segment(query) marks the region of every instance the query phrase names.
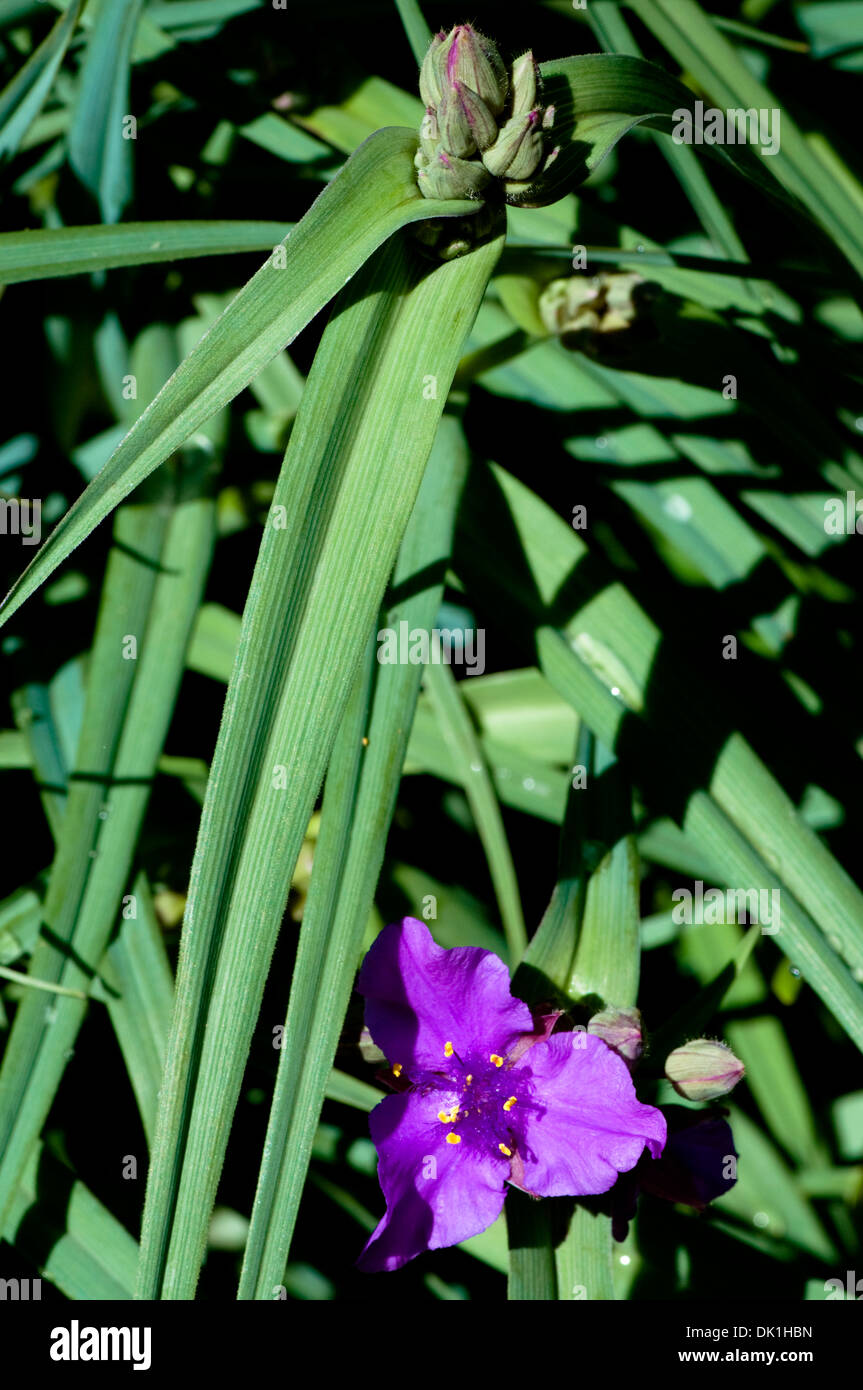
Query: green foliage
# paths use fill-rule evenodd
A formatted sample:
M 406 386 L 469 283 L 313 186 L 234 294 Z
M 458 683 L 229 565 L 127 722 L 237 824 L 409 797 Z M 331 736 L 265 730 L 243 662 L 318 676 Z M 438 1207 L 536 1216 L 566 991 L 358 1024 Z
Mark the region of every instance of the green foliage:
M 742 1295 L 759 1298 L 767 1273 L 790 1298 L 819 1297 L 824 1278 L 859 1257 L 863 1105 L 863 908 L 859 864 L 861 730 L 855 693 L 863 638 L 854 524 L 863 475 L 859 286 L 863 241 L 851 88 L 863 48 L 860 4 L 745 4 L 732 17 L 687 0 L 540 6 L 516 21 L 487 4 L 475 18 L 510 61 L 532 43 L 554 120 L 544 137 L 557 158 L 494 205 L 423 199 L 416 184 L 417 69 L 442 7 L 396 0 L 387 21 L 326 3 L 293 18 L 256 0 L 51 0 L 0 5 L 0 269 L 8 351 L 0 478 L 5 683 L 0 752 L 9 815 L 0 906 L 0 1231 L 17 1256 L 73 1300 L 357 1297 L 353 1259 L 381 1209 L 365 1115 L 383 1095 L 353 987 L 357 967 L 383 921 L 422 916 L 441 945 L 493 948 L 512 966 L 515 992 L 581 1028 L 600 1007 L 641 1009 L 649 1047 L 635 1078 L 643 1100 L 677 1101 L 662 1073 L 667 1050 L 694 1036 L 722 1036 L 747 1067 L 731 1108 L 739 1182 L 700 1219 L 646 1196 L 623 1247 L 602 1200 L 508 1198 L 506 1220 L 391 1277 L 419 1299 L 597 1300 L 715 1296 L 730 1270 Z M 484 630 L 484 670 L 378 660 L 380 631 Z M 694 105 L 781 114 L 780 143 L 683 144 L 671 137 Z M 690 922 L 676 908 L 698 879 L 707 890 L 762 893 L 779 914 L 730 907 Z M 140 1166 L 139 1182 L 109 1183 L 102 1156 L 116 1131 Z M 578 317 L 552 318 L 572 274 L 591 281 Z M 446 262 L 428 250 L 456 217 L 470 249 Z M 27 535 L 25 500 L 39 498 L 43 536 Z M 99 1068 L 99 1123 L 88 1097 Z

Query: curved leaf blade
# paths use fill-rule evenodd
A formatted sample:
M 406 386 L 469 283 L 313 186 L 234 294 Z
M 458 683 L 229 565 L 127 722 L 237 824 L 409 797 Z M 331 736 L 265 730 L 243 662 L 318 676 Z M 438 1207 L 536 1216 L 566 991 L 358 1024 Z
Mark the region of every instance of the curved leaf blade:
M 276 353 L 286 346 L 356 272 L 378 246 L 402 226 L 424 218 L 474 213 L 480 204 L 466 201 L 439 202 L 424 199 L 417 188 L 412 161 L 417 137 L 407 129 L 388 126 L 369 138 L 347 162 L 282 244 L 285 254 L 274 254 L 248 282 L 138 420 L 57 527 L 0 606 L 0 623 L 13 613 L 134 487 L 170 456 L 198 428 L 245 387 Z

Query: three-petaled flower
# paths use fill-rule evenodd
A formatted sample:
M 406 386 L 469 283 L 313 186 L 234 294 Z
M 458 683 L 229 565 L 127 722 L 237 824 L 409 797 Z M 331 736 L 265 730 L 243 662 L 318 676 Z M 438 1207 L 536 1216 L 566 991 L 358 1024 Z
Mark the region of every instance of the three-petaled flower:
M 666 1123 L 659 1109 L 638 1102 L 627 1065 L 601 1039 L 583 1032 L 550 1034 L 536 1027 L 528 1005 L 511 995 L 507 968 L 496 954 L 479 948 L 439 948 L 424 923 L 409 917 L 386 927 L 368 951 L 357 986 L 366 999 L 366 1022 L 372 1037 L 387 1057 L 400 1092 L 387 1097 L 372 1111 L 369 1127 L 379 1156 L 378 1176 L 388 1208 L 357 1262 L 366 1271 L 395 1270 L 425 1250 L 455 1244 L 487 1228 L 501 1214 L 508 1183 L 538 1196 L 580 1196 L 608 1192 L 621 1172 L 632 1170 L 646 1147 L 657 1158 L 666 1141 Z

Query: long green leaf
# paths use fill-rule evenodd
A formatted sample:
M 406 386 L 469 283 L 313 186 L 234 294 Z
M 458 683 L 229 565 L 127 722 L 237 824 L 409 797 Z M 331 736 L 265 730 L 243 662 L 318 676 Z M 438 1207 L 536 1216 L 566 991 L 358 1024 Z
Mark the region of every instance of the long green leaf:
M 191 222 L 176 221 L 32 230 L 0 233 L 0 285 L 116 268 L 205 256 L 268 250 L 283 241 L 291 227 L 283 223 L 202 220 Z
M 630 0 L 634 11 L 685 70 L 692 74 L 711 99 L 722 109 L 780 109 L 775 96 L 754 76 L 732 43 L 723 36 L 696 0 Z M 763 168 L 807 208 L 859 273 L 863 273 L 863 228 L 858 203 L 843 184 L 821 162 L 785 109 L 781 111 L 780 147 L 775 154 L 762 157 Z
M 368 727 L 368 742 L 357 787 L 349 775 L 343 788 L 334 787 L 336 816 L 350 814 L 350 839 L 343 865 L 317 859 L 305 911 L 274 1100 L 239 1292 L 240 1298 L 266 1297 L 274 1281 L 279 1282 L 287 1258 L 323 1093 L 349 1099 L 344 1087 L 352 1078 L 337 1078 L 341 1091 L 334 1091 L 335 1072 L 327 1074 L 351 990 L 396 799 L 407 738 L 417 700 L 422 669 L 416 665 L 380 665 Z M 459 421 L 449 415 L 443 417 L 398 557 L 383 626 L 397 631 L 400 622 L 426 630 L 434 624 L 443 592 L 444 575 L 454 533 L 456 510 L 467 469 L 467 450 Z M 364 1083 L 351 1083 L 351 1104 L 370 1098 L 370 1109 L 382 1096 Z M 333 883 L 338 891 L 338 902 L 328 914 L 326 908 Z M 350 760 L 349 746 L 342 751 L 342 761 Z M 327 798 L 334 769 L 332 764 L 327 785 Z M 325 805 L 321 828 L 330 811 Z
M 177 1006 L 144 1217 L 139 1297 L 185 1298 L 193 1295 L 204 1250 L 207 1218 L 213 1200 L 242 1075 L 291 876 L 352 682 L 414 501 L 457 361 L 500 248 L 500 237 L 431 272 L 404 236 L 389 242 L 339 300 L 310 373 L 262 543 L 208 788 L 193 870 L 177 983 Z
M 545 98 L 554 108 L 555 114 L 550 136 L 559 151 L 547 170 L 527 185 L 509 184 L 506 201 L 516 206 L 542 206 L 557 200 L 596 169 L 625 134 L 640 124 L 671 133 L 674 111 L 692 111 L 694 99 L 691 91 L 656 64 L 633 55 L 617 54 L 586 54 L 540 63 Z M 703 147 L 764 188 L 776 191 L 757 158 L 746 146 L 716 146 Z
M 433 661 L 426 670 L 425 683 L 451 756 L 460 770 L 460 775 L 485 853 L 494 886 L 512 964 L 519 962 L 528 944 L 517 878 L 497 799 L 483 752 L 457 684 L 448 666 Z
M 214 508 L 212 500 L 198 495 L 197 464 L 185 475 L 179 471 L 176 495 L 169 475 L 162 481 L 160 498 L 124 508 L 119 516 L 91 667 L 83 727 L 44 908 L 42 936 L 31 958 L 32 975 L 87 992 L 92 984 L 118 914 L 156 763 L 167 728 L 184 664 L 185 648 L 211 556 Z M 32 990 L 19 1006 L 0 1072 L 0 1214 L 8 1211 L 26 1161 L 48 1112 L 85 1013 L 87 1002 L 63 997 L 48 1007 Z
M 130 491 L 175 451 L 200 426 L 245 387 L 265 364 L 287 345 L 349 279 L 383 241 L 401 227 L 420 218 L 470 214 L 479 206 L 462 200 L 442 203 L 424 199 L 417 188 L 413 163 L 416 136 L 406 129 L 386 128 L 367 140 L 326 188 L 283 244 L 240 292 L 139 419 L 39 551 L 0 608 L 0 617 L 7 619 Z
M 4 1238 L 32 1261 L 48 1281 L 57 1286 L 69 1299 L 105 1302 L 132 1300 L 138 1249 L 136 1241 L 83 1183 L 45 1147 L 38 1143 L 32 1150 L 3 1229 Z
M 145 0 L 91 0 L 88 15 L 93 24 L 79 78 L 79 85 L 69 132 L 70 161 L 84 184 L 98 199 L 103 218 L 108 223 L 117 222 L 132 196 L 135 137 L 129 124 L 129 88 L 131 53 L 137 27 Z
M 26 62 L 20 71 L 0 95 L 0 159 L 9 158 L 15 154 L 24 135 L 41 109 L 50 90 L 79 17 L 82 0 L 73 0 L 47 37 Z

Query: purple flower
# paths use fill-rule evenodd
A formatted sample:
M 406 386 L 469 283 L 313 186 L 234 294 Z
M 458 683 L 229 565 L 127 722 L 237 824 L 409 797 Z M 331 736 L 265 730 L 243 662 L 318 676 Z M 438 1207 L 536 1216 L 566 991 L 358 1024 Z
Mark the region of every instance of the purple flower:
M 358 987 L 366 999 L 366 1024 L 376 1044 L 385 1052 L 401 1093 L 387 1097 L 371 1112 L 370 1129 L 379 1157 L 378 1175 L 388 1208 L 357 1262 L 366 1271 L 395 1270 L 425 1250 L 455 1244 L 487 1228 L 501 1214 L 508 1182 L 536 1196 L 586 1195 L 608 1192 L 620 1173 L 634 1168 L 646 1145 L 655 1158 L 663 1151 L 666 1123 L 659 1109 L 639 1103 L 626 1064 L 599 1039 L 584 1032 L 548 1035 L 548 1026 L 537 1029 L 528 1006 L 511 995 L 507 967 L 494 953 L 479 948 L 439 948 L 423 922 L 408 917 L 383 929 L 361 968 Z
M 728 1191 L 736 1183 L 736 1152 L 731 1128 L 723 1116 L 726 1112 L 715 1110 L 691 1110 L 674 1104 L 663 1107 L 668 1124 L 668 1143 L 658 1163 L 648 1165 L 640 1162 L 636 1169 L 620 1180 L 612 1195 L 613 1232 L 618 1242 L 625 1239 L 629 1222 L 635 1214 L 639 1194 L 643 1191 L 671 1202 L 690 1206 L 701 1212 L 708 1204 Z

